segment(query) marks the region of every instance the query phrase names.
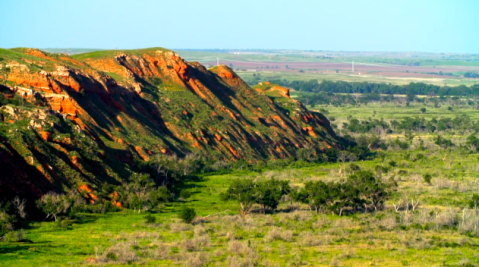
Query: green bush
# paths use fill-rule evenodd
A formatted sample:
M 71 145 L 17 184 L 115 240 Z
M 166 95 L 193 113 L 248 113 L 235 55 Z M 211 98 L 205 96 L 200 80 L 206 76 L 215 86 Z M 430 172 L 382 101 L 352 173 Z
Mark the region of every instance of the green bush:
M 118 257 L 115 253 L 111 252 L 108 252 L 106 255 L 106 259 L 113 261 L 115 261 L 119 258 Z
M 183 220 L 186 223 L 191 223 L 196 216 L 196 212 L 194 208 L 185 207 L 180 211 L 179 216 L 179 218 Z
M 184 190 L 181 190 L 180 194 L 180 198 L 185 199 L 185 200 L 191 197 L 191 195 L 192 195 L 190 191 L 186 189 L 182 189 Z
M 152 216 L 154 215 L 149 214 L 144 217 L 146 225 L 147 224 L 152 224 L 156 222 L 156 217 Z
M 28 241 L 25 236 L 25 233 L 23 229 L 19 229 L 18 231 L 13 231 L 9 232 L 4 235 L 3 240 L 9 242 L 19 242 Z
M 4 236 L 5 235 L 14 229 L 14 221 L 15 223 L 14 217 L 5 212 L 1 211 L 0 212 L 0 237 Z
M 423 178 L 424 182 L 429 183 L 427 184 L 431 184 L 432 176 L 431 174 L 427 173 L 423 175 Z
M 73 221 L 71 220 L 66 219 L 64 220 L 57 220 L 55 223 L 56 227 L 57 227 L 64 230 L 71 230 L 73 227 Z

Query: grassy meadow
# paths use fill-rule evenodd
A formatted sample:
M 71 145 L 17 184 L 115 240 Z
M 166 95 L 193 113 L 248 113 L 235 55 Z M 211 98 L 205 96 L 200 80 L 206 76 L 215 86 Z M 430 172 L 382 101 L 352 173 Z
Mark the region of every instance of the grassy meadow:
M 428 120 L 442 117 L 447 118 L 451 118 L 462 115 L 466 115 L 475 121 L 479 120 L 479 111 L 473 107 L 469 107 L 453 108 L 453 110 L 448 109 L 449 105 L 443 105 L 435 108 L 433 104 L 428 104 L 412 102 L 407 106 L 401 104 L 390 102 L 385 102 L 381 103 L 377 102 L 358 105 L 349 105 L 338 107 L 331 105 L 315 105 L 314 107 L 308 106 L 309 109 L 314 110 L 318 110 L 322 109 L 328 111 L 327 118 L 333 118 L 333 122 L 339 126 L 350 117 L 362 120 L 366 120 L 370 118 L 375 119 L 383 119 L 387 121 L 395 119 L 397 120 L 414 117 L 424 118 Z M 426 108 L 426 112 L 422 113 L 419 109 Z
M 145 223 L 145 213 L 124 209 L 119 212 L 104 214 L 84 214 L 64 225 L 53 222 L 33 222 L 25 229 L 10 234 L 0 245 L 0 266 L 118 266 L 126 264 L 148 266 L 477 266 L 479 262 L 479 218 L 477 212 L 469 206 L 471 196 L 479 190 L 478 168 L 479 154 L 467 153 L 459 149 L 441 148 L 433 142 L 431 134 L 415 134 L 408 150 L 389 149 L 380 153 L 384 156 L 365 161 L 313 164 L 272 170 L 265 169 L 261 171 L 238 170 L 227 173 L 204 175 L 184 186 L 193 192 L 191 198 L 168 203 L 151 213 L 156 219 L 156 223 Z M 239 216 L 239 204 L 234 201 L 223 202 L 219 194 L 225 191 L 234 178 L 272 179 L 288 180 L 293 187 L 302 187 L 307 180 L 340 181 L 353 172 L 353 165 L 374 172 L 379 179 L 394 181 L 397 185 L 384 210 L 340 216 L 327 213 L 316 214 L 306 205 L 296 203 L 286 196 L 275 213 L 261 214 L 259 206 L 254 206 L 252 212 L 244 216 Z M 425 114 L 419 110 L 425 104 L 411 103 L 409 107 L 390 104 L 369 103 L 361 106 L 315 106 L 314 109 L 326 109 L 338 125 L 350 116 L 360 119 L 376 118 L 397 119 L 419 116 L 430 118 L 466 114 L 475 120 L 479 117 L 477 110 L 465 108 L 427 107 Z M 195 208 L 197 217 L 193 224 L 186 224 L 178 218 L 179 209 L 186 206 Z M 464 143 L 465 137 L 459 133 L 443 133 L 457 144 Z M 383 138 L 405 138 L 398 133 Z M 15 242 L 16 235 L 23 236 L 23 242 Z M 424 181 L 425 174 L 431 175 L 431 182 Z

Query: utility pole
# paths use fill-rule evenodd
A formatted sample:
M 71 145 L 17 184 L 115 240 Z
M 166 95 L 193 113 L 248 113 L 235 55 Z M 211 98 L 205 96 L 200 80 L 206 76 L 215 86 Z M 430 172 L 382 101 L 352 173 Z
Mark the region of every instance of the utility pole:
M 217 66 L 219 66 L 219 58 L 217 58 Z
M 352 71 L 354 74 L 354 61 L 352 61 Z

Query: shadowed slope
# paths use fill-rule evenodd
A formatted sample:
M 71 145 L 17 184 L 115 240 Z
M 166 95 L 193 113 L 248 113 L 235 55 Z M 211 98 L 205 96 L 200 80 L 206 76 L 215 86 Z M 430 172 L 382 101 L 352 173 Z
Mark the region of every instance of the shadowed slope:
M 8 150 L 25 159 L 26 165 L 35 167 L 38 171 L 28 177 L 39 181 L 48 180 L 52 188 L 73 187 L 86 183 L 96 187 L 103 182 L 118 183 L 129 175 L 129 170 L 136 160 L 148 161 L 151 156 L 157 154 L 175 154 L 182 156 L 192 152 L 197 152 L 213 158 L 231 161 L 242 159 L 253 161 L 261 159 L 276 159 L 293 156 L 300 147 L 314 147 L 318 153 L 330 147 L 339 147 L 337 139 L 326 118 L 320 114 L 310 112 L 299 102 L 290 98 L 286 88 L 251 88 L 230 69 L 223 65 L 207 69 L 198 63 L 185 61 L 172 51 L 160 48 L 138 50 L 116 51 L 102 51 L 72 56 L 46 53 L 35 49 L 0 49 L 0 84 L 4 85 L 1 90 L 3 97 L 12 98 L 15 93 L 29 102 L 31 107 L 8 104 L 0 108 L 0 135 L 5 143 L 9 144 Z M 38 187 L 43 193 L 48 186 Z

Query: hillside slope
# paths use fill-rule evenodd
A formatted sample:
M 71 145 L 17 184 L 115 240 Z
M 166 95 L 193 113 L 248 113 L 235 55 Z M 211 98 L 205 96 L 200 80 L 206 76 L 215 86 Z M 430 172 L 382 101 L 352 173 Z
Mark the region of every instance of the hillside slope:
M 160 48 L 120 51 L 102 51 L 72 56 L 46 53 L 36 49 L 0 49 L 0 99 L 3 104 L 0 108 L 0 154 L 1 164 L 0 194 L 31 194 L 40 195 L 49 190 L 59 190 L 87 184 L 94 188 L 104 182 L 118 183 L 130 175 L 130 169 L 139 161 L 148 161 L 154 154 L 163 154 L 183 156 L 193 152 L 200 153 L 214 159 L 232 161 L 243 159 L 251 162 L 262 159 L 277 159 L 293 156 L 300 147 L 313 147 L 319 153 L 330 147 L 340 147 L 327 119 L 319 113 L 310 112 L 299 102 L 290 98 L 284 91 L 268 88 L 251 88 L 230 69 L 223 65 L 208 69 L 196 62 L 187 62 L 172 51 Z

